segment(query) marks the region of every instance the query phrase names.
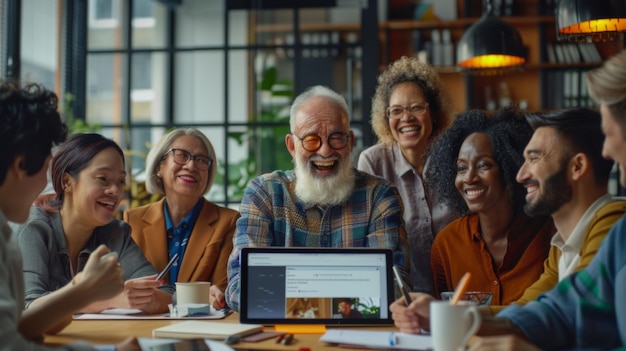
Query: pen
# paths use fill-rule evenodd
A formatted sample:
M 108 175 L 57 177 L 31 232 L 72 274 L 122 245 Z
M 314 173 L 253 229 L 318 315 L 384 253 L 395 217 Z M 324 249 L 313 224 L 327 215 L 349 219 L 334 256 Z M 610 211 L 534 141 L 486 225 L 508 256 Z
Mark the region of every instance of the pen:
M 407 307 L 411 304 L 412 300 L 410 296 L 410 293 L 408 288 L 403 284 L 400 272 L 398 267 L 397 266 L 393 266 L 392 268 L 395 276 L 395 279 L 400 289 L 403 294 Z
M 455 305 L 456 304 L 457 304 L 464 294 L 467 289 L 469 285 L 469 281 L 471 277 L 471 273 L 470 272 L 466 272 L 462 278 L 460 280 L 458 284 L 454 294 L 451 300 L 451 304 Z
M 391 332 L 389 336 L 389 344 L 390 346 L 394 346 L 397 345 L 397 339 L 395 333 Z
M 156 278 L 156 280 L 161 280 L 167 273 L 171 268 L 173 264 L 178 257 L 178 253 L 175 253 L 171 258 L 164 269 L 160 272 Z
M 286 334 L 281 334 L 277 337 L 276 342 L 277 343 L 281 343 L 284 338 L 285 338 Z
M 293 342 L 294 338 L 294 335 L 292 334 L 286 334 L 284 338 L 282 340 L 282 344 L 285 345 L 289 345 Z
M 234 344 L 239 343 L 241 339 L 240 336 L 233 335 L 229 335 L 231 336 L 226 337 L 224 342 L 228 345 L 230 345 Z

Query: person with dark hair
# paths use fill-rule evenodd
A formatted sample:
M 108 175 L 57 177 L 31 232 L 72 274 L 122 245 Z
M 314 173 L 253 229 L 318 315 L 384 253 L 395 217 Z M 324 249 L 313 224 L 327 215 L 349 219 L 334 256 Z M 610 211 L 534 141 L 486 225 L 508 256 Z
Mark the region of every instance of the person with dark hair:
M 73 314 L 94 301 L 109 298 L 123 290 L 123 278 L 116 254 L 111 252 L 104 246 L 97 247 L 87 260 L 81 279 L 65 286 L 53 297 L 36 308 L 24 310 L 24 290 L 20 251 L 15 242 L 11 238 L 12 233 L 7 221 L 19 223 L 27 220 L 31 204 L 46 185 L 46 175 L 51 156 L 51 148 L 65 139 L 67 131 L 57 111 L 57 98 L 54 93 L 36 84 L 30 84 L 21 88 L 15 83 L 0 82 L 0 147 L 3 151 L 0 156 L 0 282 L 0 350 L 52 350 L 54 349 L 34 342 L 42 340 L 44 333 L 55 333 L 71 322 Z M 117 350 L 140 350 L 135 338 L 116 345 Z M 54 350 L 95 350 L 91 346 L 83 344 L 64 345 Z
M 571 274 L 581 270 L 591 262 L 610 229 L 626 212 L 626 201 L 616 199 L 609 195 L 607 185 L 613 162 L 602 157 L 602 146 L 604 139 L 601 128 L 601 118 L 599 113 L 588 109 L 580 108 L 543 114 L 529 114 L 526 119 L 535 131 L 524 152 L 525 160 L 518 173 L 517 180 L 527 188 L 525 211 L 530 215 L 551 215 L 558 232 L 553 236 L 549 255 L 544 264 L 544 271 L 536 282 L 526 289 L 523 296 L 514 303 L 521 306 L 534 300 L 542 293 L 548 291 Z M 404 308 L 395 305 L 394 320 L 402 332 L 416 333 L 421 328 L 428 329 L 427 325 L 416 326 L 410 322 L 417 317 L 417 311 L 425 311 L 433 298 L 414 293 L 413 298 L 421 303 Z M 507 307 L 500 305 L 481 310 L 485 317 Z
M 210 302 L 217 310 L 225 307 L 224 291 L 227 283 L 227 261 L 233 245 L 232 240 L 239 212 L 219 206 L 206 200 L 203 196 L 210 190 L 216 175 L 216 154 L 210 141 L 202 132 L 195 128 L 173 129 L 163 136 L 150 150 L 146 159 L 146 169 L 148 174 L 146 186 L 148 192 L 164 194 L 165 198 L 157 202 L 125 211 L 124 220 L 131 225 L 133 238 L 147 258 L 161 272 L 174 255 L 179 254 L 165 280 L 171 284 L 178 282 L 203 281 L 211 282 Z
M 296 97 L 290 109 L 290 133 L 285 136 L 286 148 L 293 158 L 295 166 L 294 170 L 279 170 L 254 178 L 245 190 L 240 207 L 241 216 L 237 221 L 233 242 L 233 248 L 228 265 L 228 285 L 225 293 L 228 306 L 238 312 L 240 293 L 241 248 L 249 246 L 298 247 L 366 247 L 385 248 L 393 251 L 394 264 L 400 266 L 402 277 L 409 283 L 408 270 L 409 263 L 405 232 L 402 223 L 402 201 L 395 187 L 386 180 L 355 169 L 352 165 L 351 152 L 354 145 L 354 132 L 350 130 L 348 103 L 341 95 L 324 86 L 313 86 Z
M 502 336 L 478 338 L 472 350 L 522 350 L 591 349 L 623 349 L 626 344 L 626 309 L 624 305 L 624 296 L 626 284 L 626 217 L 622 216 L 609 232 L 592 261 L 587 267 L 563 280 L 552 290 L 524 306 L 513 305 L 499 313 L 496 318 L 488 323 L 498 329 L 499 333 L 508 333 Z M 587 78 L 589 92 L 593 99 L 599 103 L 602 123 L 602 130 L 605 136 L 602 153 L 605 158 L 614 160 L 619 164 L 621 186 L 626 186 L 626 51 L 622 51 L 607 60 L 603 66 L 589 72 Z
M 425 155 L 432 141 L 449 125 L 451 105 L 444 93 L 441 81 L 435 69 L 431 66 L 413 57 L 404 57 L 392 63 L 379 77 L 377 89 L 372 100 L 371 123 L 379 142 L 360 153 L 357 169 L 388 179 L 397 187 L 404 205 L 403 218 L 409 245 L 411 278 L 413 291 L 432 293 L 432 279 L 430 267 L 430 251 L 436 233 L 460 215 L 440 203 L 436 192 L 429 192 L 425 184 L 424 171 L 428 164 Z
M 441 292 L 454 290 L 461 277 L 468 271 L 473 273 L 468 287 L 469 291 L 489 291 L 493 293 L 492 303 L 498 305 L 511 303 L 520 298 L 525 289 L 537 280 L 543 271 L 543 262 L 547 256 L 554 227 L 549 217 L 541 216 L 531 218 L 523 212 L 526 189 L 516 181 L 516 175 L 523 162 L 523 151 L 532 133 L 532 129 L 519 112 L 513 109 L 501 110 L 491 118 L 484 111 L 474 110 L 458 115 L 450 128 L 445 131 L 432 147 L 427 177 L 435 181 L 429 183 L 441 197 L 442 202 L 465 216 L 454 221 L 437 234 L 432 249 L 431 258 L 435 295 L 439 298 Z
M 24 258 L 25 299 L 27 308 L 32 308 L 54 297 L 66 284 L 80 282 L 88 256 L 100 245 L 104 244 L 113 252 L 117 253 L 124 272 L 124 290 L 115 296 L 98 301 L 82 308 L 79 312 L 100 312 L 109 308 L 137 308 L 149 313 L 167 312 L 172 299 L 173 288 L 166 286 L 157 290 L 161 283 L 155 279 L 157 271 L 146 259 L 131 237 L 131 228 L 125 222 L 112 218 L 123 196 L 126 179 L 124 153 L 115 142 L 98 134 L 75 134 L 58 148 L 51 164 L 51 177 L 56 196 L 45 208 L 33 207 L 28 221 L 17 230 L 17 241 Z
M 495 350 L 617 349 L 626 346 L 626 310 L 624 306 L 624 295 L 626 284 L 626 217 L 622 216 L 610 230 L 594 257 L 587 267 L 562 279 L 552 290 L 540 295 L 537 299 L 522 306 L 514 304 L 504 309 L 494 317 L 483 318 L 479 335 L 499 335 L 475 338 L 471 351 Z M 600 104 L 601 128 L 605 137 L 602 148 L 602 157 L 618 162 L 620 170 L 620 185 L 626 186 L 625 168 L 626 160 L 626 50 L 606 60 L 603 66 L 589 72 L 587 78 L 590 95 Z M 428 305 L 424 294 L 420 294 L 411 306 L 411 317 L 405 321 L 406 328 L 427 328 L 429 320 Z M 575 162 L 571 162 L 568 168 L 572 174 L 576 169 Z
M 525 161 L 518 173 L 517 180 L 527 188 L 525 211 L 532 216 L 550 215 L 558 231 L 552 239 L 550 253 L 544 265 L 544 271 L 539 279 L 525 291 L 523 296 L 515 303 L 524 304 L 534 299 L 542 293 L 551 289 L 560 281 L 572 273 L 580 270 L 590 263 L 610 229 L 626 212 L 626 202 L 612 197 L 608 192 L 608 182 L 613 165 L 612 161 L 602 157 L 602 146 L 604 139 L 601 128 L 601 118 L 599 113 L 588 109 L 580 108 L 544 114 L 531 114 L 525 117 L 535 131 L 525 150 Z
M 353 300 L 350 298 L 339 298 L 337 306 L 338 308 L 338 313 L 341 314 L 342 318 L 347 319 L 354 319 L 363 318 L 362 313 L 353 307 Z

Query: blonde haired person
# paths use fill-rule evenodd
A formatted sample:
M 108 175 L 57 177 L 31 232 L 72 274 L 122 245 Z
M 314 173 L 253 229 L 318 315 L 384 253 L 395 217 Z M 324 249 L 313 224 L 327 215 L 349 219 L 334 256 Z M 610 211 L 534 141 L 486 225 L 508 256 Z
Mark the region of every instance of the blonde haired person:
M 433 67 L 412 57 L 403 57 L 389 65 L 388 69 L 379 76 L 377 89 L 372 100 L 371 123 L 378 140 L 377 144 L 360 153 L 357 169 L 388 179 L 397 187 L 404 205 L 404 223 L 409 241 L 412 290 L 427 293 L 433 292 L 430 264 L 430 251 L 435 235 L 446 225 L 460 215 L 438 202 L 437 195 L 427 189 L 424 169 L 427 163 L 424 156 L 431 143 L 449 124 L 451 113 L 449 102 L 444 92 L 441 80 Z
M 226 269 L 228 258 L 233 246 L 232 239 L 239 212 L 219 206 L 206 200 L 203 196 L 210 190 L 216 175 L 216 155 L 210 140 L 196 128 L 174 129 L 162 137 L 151 149 L 146 160 L 147 181 L 146 179 L 147 192 L 166 195 L 163 199 L 157 202 L 125 211 L 123 219 L 131 225 L 133 238 L 148 260 L 161 272 L 173 255 L 179 254 L 165 280 L 173 286 L 176 282 L 207 281 L 212 283 L 210 300 L 213 306 L 218 309 L 225 307 L 224 292 L 227 281 Z

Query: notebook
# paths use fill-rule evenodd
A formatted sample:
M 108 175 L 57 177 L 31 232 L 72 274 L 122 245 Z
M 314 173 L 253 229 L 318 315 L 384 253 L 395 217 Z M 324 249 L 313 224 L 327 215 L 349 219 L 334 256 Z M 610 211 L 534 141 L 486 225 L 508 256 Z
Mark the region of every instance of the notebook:
M 240 321 L 244 323 L 251 323 L 267 325 L 286 324 L 362 325 L 387 325 L 393 323 L 388 307 L 394 297 L 394 288 L 392 274 L 392 251 L 388 249 L 366 248 L 310 248 L 248 247 L 241 250 L 241 270 Z
M 192 321 L 185 321 L 161 327 L 153 330 L 153 337 L 158 338 L 193 339 L 224 339 L 229 336 L 239 336 L 241 337 L 261 332 L 263 329 L 262 325 L 241 324 L 222 322 Z

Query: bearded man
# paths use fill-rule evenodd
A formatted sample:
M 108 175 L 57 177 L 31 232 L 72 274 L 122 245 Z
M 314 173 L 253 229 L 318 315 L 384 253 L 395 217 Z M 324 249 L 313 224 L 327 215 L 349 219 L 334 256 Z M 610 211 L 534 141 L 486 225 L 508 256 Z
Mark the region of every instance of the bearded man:
M 234 247 L 229 259 L 226 301 L 231 309 L 239 311 L 240 275 L 240 249 L 247 246 L 304 247 L 359 247 L 388 248 L 394 251 L 394 264 L 403 268 L 404 280 L 408 281 L 409 262 L 407 241 L 402 218 L 402 203 L 397 190 L 389 181 L 357 170 L 353 166 L 351 154 L 354 144 L 354 133 L 350 129 L 348 107 L 344 98 L 327 87 L 314 86 L 299 95 L 294 101 L 290 110 L 290 134 L 286 135 L 285 142 L 295 164 L 294 170 L 273 172 L 259 176 L 250 182 L 244 194 L 240 208 L 241 216 L 238 220 L 234 238 Z

